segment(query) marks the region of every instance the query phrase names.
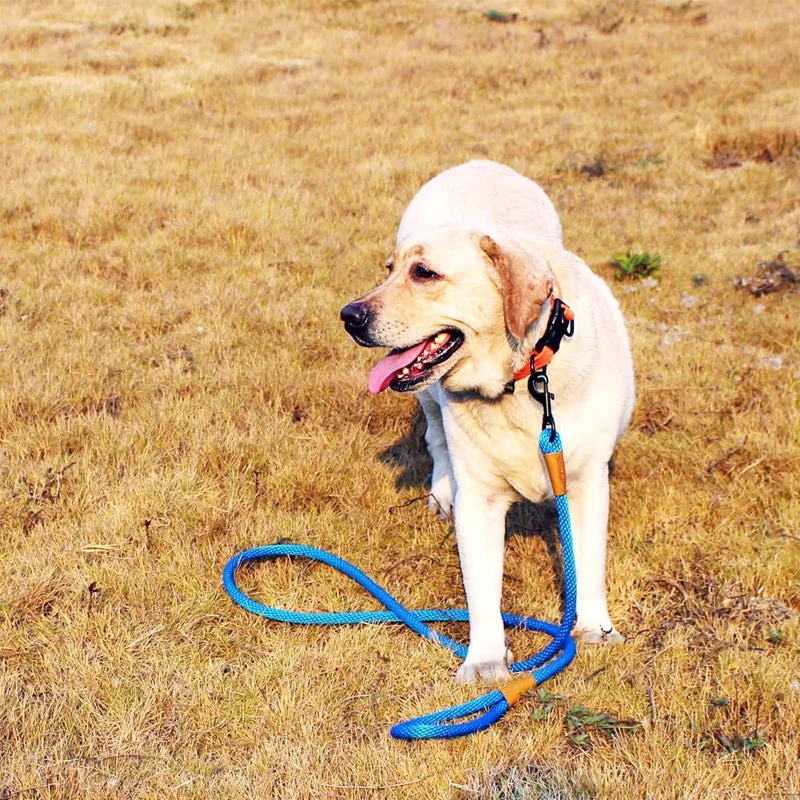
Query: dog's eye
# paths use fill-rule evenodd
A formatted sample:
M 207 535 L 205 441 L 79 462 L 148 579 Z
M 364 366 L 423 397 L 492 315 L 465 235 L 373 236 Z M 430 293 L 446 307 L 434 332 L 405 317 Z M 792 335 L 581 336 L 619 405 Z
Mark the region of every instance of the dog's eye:
M 411 273 L 414 280 L 421 281 L 429 281 L 437 279 L 441 277 L 439 274 L 429 269 L 423 263 L 418 263 L 412 267 Z
M 386 262 L 385 266 L 388 272 L 391 273 L 394 268 L 394 264 L 391 260 Z

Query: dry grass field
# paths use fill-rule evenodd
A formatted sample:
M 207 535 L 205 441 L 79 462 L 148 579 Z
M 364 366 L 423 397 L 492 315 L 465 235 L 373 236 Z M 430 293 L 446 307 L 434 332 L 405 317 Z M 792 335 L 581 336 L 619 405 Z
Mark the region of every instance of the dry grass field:
M 493 22 L 485 5 L 443 1 L 225 0 L 1 0 L 0 51 L 0 798 L 781 798 L 799 792 L 800 662 L 798 651 L 800 504 L 800 294 L 792 284 L 759 297 L 735 284 L 781 253 L 794 271 L 800 267 L 800 12 L 796 2 L 571 0 L 497 4 L 518 18 Z M 453 530 L 423 508 L 428 464 L 413 398 L 366 394 L 366 377 L 378 354 L 357 348 L 339 327 L 338 308 L 379 281 L 402 209 L 425 180 L 448 166 L 482 156 L 505 162 L 543 184 L 563 218 L 565 243 L 611 283 L 629 324 L 637 372 L 637 409 L 616 456 L 610 531 L 609 597 L 612 616 L 628 640 L 618 648 L 581 648 L 573 667 L 545 687 L 560 697 L 529 698 L 486 733 L 462 740 L 408 744 L 390 739 L 391 723 L 475 696 L 479 689 L 454 685 L 455 658 L 401 628 L 291 629 L 244 614 L 221 591 L 221 567 L 240 548 L 286 538 L 346 555 L 412 607 L 463 605 Z M 556 620 L 560 607 L 551 554 L 553 516 L 547 509 L 521 508 L 509 522 L 504 608 Z M 301 610 L 373 607 L 355 588 L 321 568 L 281 561 L 249 572 L 241 583 L 261 599 Z M 658 285 L 615 281 L 609 258 L 630 248 L 663 256 Z M 639 723 L 624 733 L 610 720 L 593 725 L 583 709 Z M 542 640 L 514 635 L 517 655 L 533 651 Z

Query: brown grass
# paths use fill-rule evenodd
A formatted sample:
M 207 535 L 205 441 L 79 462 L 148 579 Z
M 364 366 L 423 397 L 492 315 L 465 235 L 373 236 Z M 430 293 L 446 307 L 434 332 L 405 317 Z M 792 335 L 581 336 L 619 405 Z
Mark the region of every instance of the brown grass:
M 725 167 L 741 166 L 744 161 L 766 162 L 770 163 L 778 159 L 800 159 L 800 132 L 789 130 L 760 130 L 755 132 L 734 133 L 730 135 L 722 134 L 716 136 L 711 145 L 712 157 L 710 161 L 712 166 Z
M 520 16 L 503 25 L 458 2 L 115 2 L 4 1 L 0 37 L 0 238 L 0 798 L 254 797 L 777 797 L 798 791 L 800 428 L 797 291 L 754 297 L 734 290 L 733 279 L 799 244 L 800 216 L 795 158 L 753 159 L 745 147 L 739 169 L 710 167 L 720 141 L 757 142 L 800 128 L 800 17 L 796 3 L 526 2 L 501 7 Z M 476 689 L 453 686 L 454 658 L 399 628 L 297 630 L 252 618 L 231 605 L 219 586 L 222 565 L 239 548 L 288 537 L 345 554 L 412 606 L 463 604 L 452 532 L 416 502 L 427 467 L 409 397 L 365 395 L 366 374 L 376 355 L 357 349 L 338 327 L 338 307 L 377 281 L 403 207 L 426 179 L 451 164 L 487 156 L 518 168 L 544 184 L 563 217 L 566 243 L 610 280 L 609 256 L 633 248 L 663 255 L 663 279 L 656 290 L 614 283 L 631 331 L 638 376 L 638 405 L 632 428 L 618 449 L 613 485 L 609 575 L 611 613 L 628 642 L 616 649 L 582 649 L 574 666 L 547 687 L 570 703 L 645 723 L 641 729 L 581 748 L 571 745 L 561 713 L 534 722 L 532 703 L 522 704 L 489 732 L 465 740 L 409 745 L 388 737 L 391 722 L 474 696 Z M 524 509 L 512 517 L 504 607 L 554 619 L 560 609 L 550 553 L 552 516 Z M 369 605 L 356 590 L 321 569 L 279 562 L 242 577 L 247 589 L 286 607 L 342 609 Z M 766 746 L 734 755 L 713 744 L 726 737 L 760 732 Z M 540 646 L 540 640 L 515 637 L 518 654 Z M 603 156 L 603 171 L 581 171 Z

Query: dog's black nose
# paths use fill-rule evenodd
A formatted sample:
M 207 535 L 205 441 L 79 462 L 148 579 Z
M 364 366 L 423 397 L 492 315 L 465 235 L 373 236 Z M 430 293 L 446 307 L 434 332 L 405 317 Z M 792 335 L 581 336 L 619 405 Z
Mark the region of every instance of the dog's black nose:
M 351 302 L 341 309 L 340 316 L 342 320 L 348 328 L 357 329 L 363 329 L 369 321 L 370 308 L 364 304 L 357 302 Z

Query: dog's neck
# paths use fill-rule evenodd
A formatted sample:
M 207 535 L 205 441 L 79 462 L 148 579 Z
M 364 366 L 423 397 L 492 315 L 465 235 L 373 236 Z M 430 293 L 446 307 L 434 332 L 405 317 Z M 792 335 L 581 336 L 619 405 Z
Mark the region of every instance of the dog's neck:
M 511 361 L 512 381 L 521 380 L 529 375 L 535 348 L 545 334 L 550 324 L 551 315 L 556 311 L 556 300 L 561 300 L 562 306 L 565 310 L 565 316 L 568 321 L 573 319 L 572 311 L 565 299 L 562 287 L 562 282 L 553 269 L 554 259 L 548 259 L 552 283 L 550 294 L 540 308 L 538 316 L 534 323 L 530 326 L 524 338 L 518 342 L 507 334 L 508 341 L 512 351 Z M 552 351 L 543 363 L 545 366 L 553 356 Z
M 566 301 L 562 288 L 565 283 L 562 274 L 556 275 L 553 264 L 557 259 L 547 259 L 551 270 L 552 284 L 551 293 L 541 307 L 537 317 L 522 340 L 518 340 L 507 331 L 482 340 L 480 349 L 471 355 L 472 365 L 466 374 L 459 375 L 460 380 L 448 380 L 443 386 L 451 395 L 463 395 L 464 399 L 472 396 L 492 400 L 501 400 L 510 396 L 507 387 L 517 374 L 530 362 L 534 347 L 546 332 L 553 307 L 552 298 L 558 298 Z
M 457 379 L 446 380 L 442 385 L 448 393 L 463 400 L 480 397 L 486 400 L 501 400 L 508 395 L 507 387 L 514 377 L 530 360 L 532 351 L 536 343 L 544 335 L 550 315 L 551 305 L 549 300 L 544 303 L 535 323 L 531 326 L 523 340 L 517 341 L 507 332 L 503 335 L 481 340 L 480 348 L 471 355 L 472 364 L 468 372 L 460 371 Z
M 542 306 L 536 321 L 529 329 L 525 337 L 519 342 L 510 338 L 511 356 L 511 374 L 509 381 L 530 362 L 532 352 L 537 342 L 544 334 L 546 330 L 551 311 L 551 302 L 549 298 Z

